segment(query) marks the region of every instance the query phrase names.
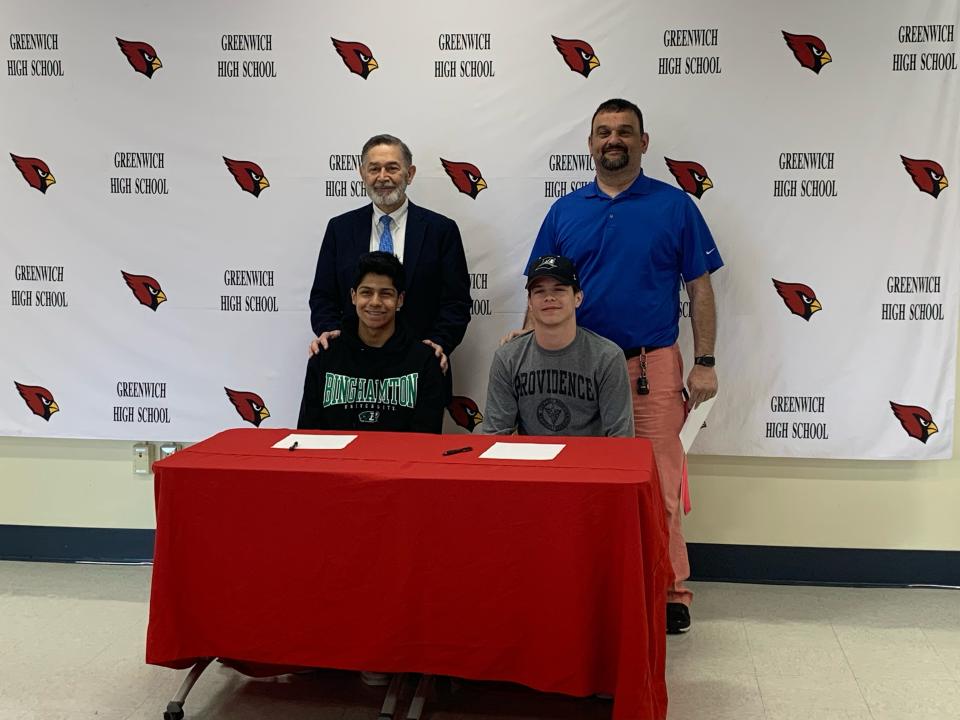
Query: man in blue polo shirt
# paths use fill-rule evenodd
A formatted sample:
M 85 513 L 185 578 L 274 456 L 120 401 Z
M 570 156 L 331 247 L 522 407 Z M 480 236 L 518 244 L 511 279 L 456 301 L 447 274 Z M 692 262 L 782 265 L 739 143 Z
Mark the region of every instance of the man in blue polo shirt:
M 557 200 L 547 213 L 529 258 L 556 253 L 570 258 L 579 270 L 585 300 L 578 311 L 578 324 L 619 344 L 627 356 L 637 436 L 651 439 L 659 472 L 670 534 L 670 556 L 675 578 L 667 597 L 667 632 L 673 634 L 689 631 L 691 593 L 683 583 L 689 576 L 689 564 L 681 524 L 681 499 L 685 459 L 679 436 L 688 406 L 685 399 L 682 360 L 677 343 L 680 313 L 679 292 L 682 279 L 690 297 L 695 363 L 686 380 L 690 408 L 714 396 L 717 390 L 714 353 L 716 318 L 710 274 L 723 265 L 715 243 L 697 207 L 682 190 L 644 175 L 640 163 L 649 143 L 640 109 L 628 100 L 614 99 L 602 103 L 593 116 L 588 144 L 596 169 L 595 181 Z

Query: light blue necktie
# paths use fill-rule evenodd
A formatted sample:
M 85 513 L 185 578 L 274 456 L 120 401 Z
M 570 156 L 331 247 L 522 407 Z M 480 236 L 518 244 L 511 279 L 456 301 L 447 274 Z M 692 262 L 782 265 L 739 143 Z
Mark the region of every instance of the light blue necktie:
M 383 227 L 380 237 L 379 250 L 385 252 L 394 253 L 393 240 L 390 227 L 391 217 L 385 214 L 381 217 L 379 221 Z

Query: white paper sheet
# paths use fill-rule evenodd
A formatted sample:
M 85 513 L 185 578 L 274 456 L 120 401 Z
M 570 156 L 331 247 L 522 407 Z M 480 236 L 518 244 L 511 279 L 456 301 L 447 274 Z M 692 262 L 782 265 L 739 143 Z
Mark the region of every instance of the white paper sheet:
M 352 441 L 356 439 L 357 435 L 334 435 L 312 434 L 290 434 L 271 447 L 281 449 L 289 449 L 293 443 L 297 442 L 297 449 L 316 450 L 340 450 L 346 448 Z
M 690 451 L 689 450 L 707 418 L 711 410 L 716 399 L 716 396 L 704 402 L 700 403 L 698 407 L 690 411 L 684 424 L 680 432 L 680 439 L 685 453 Z
M 565 444 L 517 443 L 496 442 L 478 457 L 482 459 L 536 460 L 553 460 L 565 446 Z

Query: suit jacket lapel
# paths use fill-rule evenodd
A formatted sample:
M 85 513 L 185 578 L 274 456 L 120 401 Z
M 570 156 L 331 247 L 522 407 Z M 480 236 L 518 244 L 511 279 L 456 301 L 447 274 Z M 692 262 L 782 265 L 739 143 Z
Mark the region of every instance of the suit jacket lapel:
M 404 241 L 404 258 L 403 263 L 406 276 L 407 288 L 411 286 L 411 280 L 415 274 L 418 260 L 425 236 L 426 227 L 421 208 L 410 202 L 408 206 L 408 213 Z
M 359 213 L 359 219 L 353 230 L 352 246 L 354 261 L 354 265 L 364 253 L 369 252 L 371 239 L 372 228 L 373 206 L 371 204 L 365 207 L 363 212 Z

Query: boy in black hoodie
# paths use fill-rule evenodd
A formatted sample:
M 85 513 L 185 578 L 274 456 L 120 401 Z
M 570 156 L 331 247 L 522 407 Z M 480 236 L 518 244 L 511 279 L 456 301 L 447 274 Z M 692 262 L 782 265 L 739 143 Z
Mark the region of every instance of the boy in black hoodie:
M 351 291 L 351 299 L 357 315 L 344 318 L 340 337 L 330 343 L 328 348 L 311 357 L 308 363 L 298 425 L 302 429 L 376 430 L 441 433 L 444 406 L 444 378 L 433 350 L 409 335 L 397 313 L 403 307 L 405 282 L 403 266 L 394 254 L 378 251 L 365 254 L 360 259 Z

